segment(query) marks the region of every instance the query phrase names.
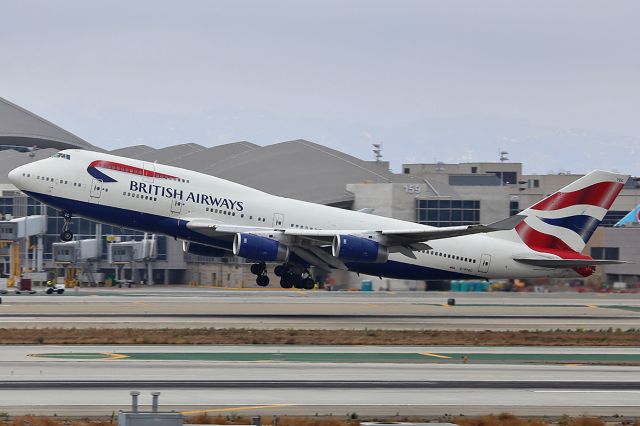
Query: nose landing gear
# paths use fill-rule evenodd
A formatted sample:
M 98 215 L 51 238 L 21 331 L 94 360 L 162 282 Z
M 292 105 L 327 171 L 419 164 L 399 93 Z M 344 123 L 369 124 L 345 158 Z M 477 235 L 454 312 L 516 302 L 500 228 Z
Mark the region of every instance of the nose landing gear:
M 73 234 L 69 229 L 71 222 L 72 214 L 69 212 L 65 211 L 64 213 L 63 211 L 63 216 L 64 222 L 62 231 L 60 235 L 60 239 L 65 242 L 71 241 L 73 238 Z

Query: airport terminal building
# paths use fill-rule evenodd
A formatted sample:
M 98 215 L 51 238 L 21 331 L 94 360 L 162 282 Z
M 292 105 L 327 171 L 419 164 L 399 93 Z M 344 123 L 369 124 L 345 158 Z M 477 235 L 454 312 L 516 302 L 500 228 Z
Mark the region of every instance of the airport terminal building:
M 374 214 L 436 226 L 452 226 L 495 222 L 518 212 L 580 177 L 570 174 L 524 175 L 521 163 L 499 162 L 413 164 L 402 165 L 402 173 L 389 172 L 389 163 L 363 160 L 304 139 L 261 146 L 245 141 L 210 147 L 189 143 L 158 149 L 142 145 L 114 150 L 109 153 L 148 162 L 156 162 L 209 174 L 274 194 L 354 210 L 366 209 Z M 23 273 L 41 272 L 92 285 L 108 282 L 132 282 L 252 287 L 256 285 L 247 263 L 233 257 L 214 258 L 185 253 L 182 242 L 74 217 L 72 228 L 77 240 L 88 241 L 60 244 L 59 236 L 63 221 L 61 213 L 24 195 L 8 182 L 7 173 L 15 167 L 50 156 L 63 149 L 75 148 L 105 151 L 18 106 L 0 98 L 0 213 L 4 223 L 16 218 L 40 216 L 42 230 L 28 235 L 4 235 L 0 224 L 0 274 L 7 277 L 18 269 Z M 640 202 L 640 180 L 631 178 L 585 249 L 593 258 L 630 260 L 638 263 L 598 267 L 597 273 L 587 279 L 589 284 L 598 285 L 626 282 L 628 286 L 640 286 L 640 248 L 640 227 L 615 228 L 611 226 Z M 337 271 L 329 276 L 317 276 L 318 280 L 341 288 L 358 286 L 365 277 Z M 370 278 L 378 288 L 443 288 L 441 284 Z

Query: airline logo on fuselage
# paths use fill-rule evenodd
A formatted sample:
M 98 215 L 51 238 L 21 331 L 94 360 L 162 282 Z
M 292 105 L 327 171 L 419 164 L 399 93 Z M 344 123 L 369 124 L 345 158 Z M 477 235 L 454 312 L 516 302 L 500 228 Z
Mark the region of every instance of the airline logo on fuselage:
M 102 160 L 95 160 L 90 163 L 87 168 L 87 172 L 93 177 L 105 183 L 117 182 L 117 180 L 100 170 L 98 169 L 109 170 L 130 174 L 140 175 L 151 178 L 173 180 L 177 180 L 178 178 L 174 176 L 154 171 L 117 162 Z
M 184 190 L 150 183 L 134 181 L 130 181 L 130 191 L 142 193 L 159 197 L 172 198 L 187 202 L 191 202 L 204 205 L 223 208 L 240 212 L 244 210 L 243 201 L 239 201 L 221 197 L 216 197 L 209 194 L 205 194 L 196 192 L 188 192 L 186 196 Z

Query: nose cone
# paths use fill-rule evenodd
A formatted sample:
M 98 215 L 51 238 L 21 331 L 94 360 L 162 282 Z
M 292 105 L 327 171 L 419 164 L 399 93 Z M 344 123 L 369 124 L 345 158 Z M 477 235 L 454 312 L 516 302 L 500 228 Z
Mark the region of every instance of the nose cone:
M 20 188 L 20 181 L 19 177 L 21 176 L 21 171 L 19 170 L 23 167 L 19 167 L 14 169 L 9 172 L 8 177 L 9 181 L 15 186 L 19 188 Z

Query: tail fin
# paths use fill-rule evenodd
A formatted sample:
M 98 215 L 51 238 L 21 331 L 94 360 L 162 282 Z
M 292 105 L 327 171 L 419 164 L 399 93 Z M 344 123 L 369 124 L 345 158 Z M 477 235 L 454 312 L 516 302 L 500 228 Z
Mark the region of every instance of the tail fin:
M 614 227 L 621 227 L 625 226 L 629 224 L 640 224 L 640 205 L 638 205 L 626 215 L 615 224 Z
M 595 230 L 602 220 L 623 187 L 629 176 L 603 171 L 593 171 L 520 213 L 526 217 L 515 229 L 524 243 L 534 250 L 556 254 L 560 252 L 581 252 Z

